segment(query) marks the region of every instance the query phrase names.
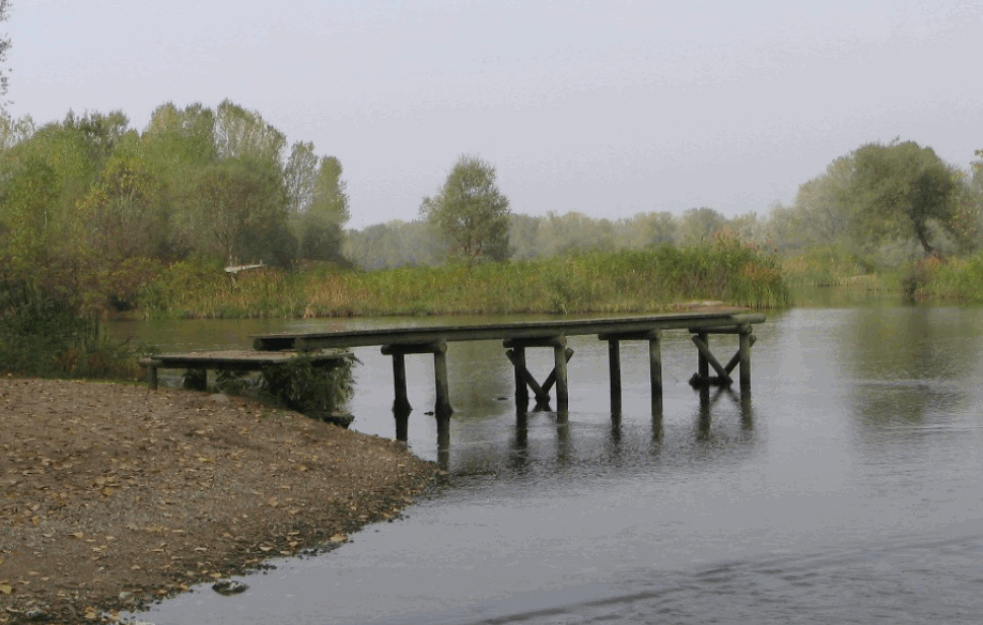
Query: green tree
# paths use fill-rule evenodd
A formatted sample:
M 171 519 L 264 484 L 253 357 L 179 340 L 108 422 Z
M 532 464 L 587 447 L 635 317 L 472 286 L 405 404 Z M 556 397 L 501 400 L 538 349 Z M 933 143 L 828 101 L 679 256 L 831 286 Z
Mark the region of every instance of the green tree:
M 170 233 L 167 248 L 159 251 L 162 256 L 170 258 L 181 258 L 196 252 L 201 252 L 199 234 L 196 230 L 200 221 L 195 213 L 200 206 L 194 193 L 199 174 L 219 162 L 215 136 L 215 116 L 213 110 L 196 103 L 179 110 L 170 102 L 154 109 L 149 124 L 141 136 L 142 153 L 148 167 L 152 169 L 159 180 L 164 203 L 170 208 Z
M 198 237 L 198 249 L 229 263 L 261 261 L 283 266 L 290 264 L 296 251 L 296 242 L 289 233 L 287 199 L 281 174 L 267 162 L 248 158 L 230 158 L 210 166 L 200 173 L 193 188 L 194 230 Z
M 250 111 L 225 99 L 217 108 L 216 113 L 215 133 L 217 149 L 221 158 L 249 157 L 260 160 L 266 160 L 279 164 L 286 145 L 286 139 L 282 132 L 266 122 L 258 112 Z
M 685 211 L 677 235 L 683 245 L 701 245 L 710 243 L 713 235 L 727 225 L 727 220 L 722 214 L 708 207 L 690 208 Z
M 348 197 L 345 191 L 345 183 L 340 179 L 343 169 L 339 160 L 335 156 L 321 158 L 309 205 L 304 212 L 301 219 L 300 254 L 303 258 L 315 260 L 328 260 L 345 264 L 345 258 L 343 254 L 344 238 L 343 227 L 350 217 L 348 206 Z
M 284 169 L 284 179 L 289 200 L 295 235 L 300 245 L 299 257 L 310 260 L 324 260 L 347 264 L 343 253 L 344 241 L 344 224 L 349 220 L 348 197 L 345 191 L 345 183 L 341 179 L 343 169 L 339 159 L 330 155 L 319 159 L 314 153 L 313 143 L 298 142 L 293 145 L 290 156 Z
M 853 153 L 854 169 L 846 200 L 853 205 L 857 228 L 865 236 L 876 242 L 915 238 L 926 256 L 942 256 L 934 241 L 940 229 L 960 243 L 968 244 L 974 232 L 960 227 L 960 172 L 942 161 L 931 148 L 923 147 L 912 141 L 896 142 L 887 145 L 875 144 L 864 145 Z
M 35 130 L 33 119 L 29 115 L 16 120 L 10 117 L 7 113 L 0 110 L 0 153 L 10 149 L 19 143 L 28 139 L 32 136 Z
M 420 207 L 420 216 L 433 228 L 442 234 L 452 246 L 452 252 L 472 262 L 484 259 L 499 261 L 507 260 L 511 254 L 509 243 L 509 201 L 497 188 L 495 167 L 477 156 L 462 155 L 456 162 L 443 185 L 433 197 L 424 197 Z
M 99 180 L 78 203 L 80 215 L 87 225 L 88 243 L 97 256 L 107 262 L 116 262 L 135 257 L 155 258 L 166 245 L 168 229 L 166 208 L 162 198 L 160 181 L 143 157 L 133 151 L 123 151 L 111 158 L 100 174 Z

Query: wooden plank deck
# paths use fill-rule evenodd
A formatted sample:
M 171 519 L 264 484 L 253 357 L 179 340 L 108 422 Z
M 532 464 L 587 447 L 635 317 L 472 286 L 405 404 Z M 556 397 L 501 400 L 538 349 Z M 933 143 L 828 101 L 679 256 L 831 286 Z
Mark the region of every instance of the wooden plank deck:
M 420 345 L 442 341 L 449 342 L 479 340 L 514 339 L 534 340 L 563 336 L 586 335 L 630 335 L 662 330 L 685 329 L 696 327 L 707 329 L 732 327 L 765 322 L 765 315 L 758 313 L 680 313 L 647 316 L 568 320 L 558 320 L 449 326 L 432 326 L 327 332 L 266 334 L 253 336 L 253 345 L 256 350 L 264 351 L 295 350 L 299 351 L 332 348 L 391 345 Z

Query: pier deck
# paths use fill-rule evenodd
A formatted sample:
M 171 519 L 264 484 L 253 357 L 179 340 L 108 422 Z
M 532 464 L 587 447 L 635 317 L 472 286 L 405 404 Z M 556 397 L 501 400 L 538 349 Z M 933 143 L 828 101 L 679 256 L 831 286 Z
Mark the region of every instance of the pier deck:
M 447 342 L 483 340 L 502 340 L 507 356 L 514 366 L 516 387 L 515 395 L 517 407 L 527 406 L 531 388 L 539 406 L 547 405 L 551 388 L 556 387 L 557 410 L 568 410 L 567 362 L 574 352 L 566 347 L 566 336 L 595 335 L 608 343 L 612 410 L 621 411 L 620 341 L 648 340 L 653 411 L 661 412 L 662 396 L 661 332 L 672 330 L 688 330 L 697 348 L 698 370 L 691 380 L 695 386 L 711 384 L 728 385 L 732 382 L 730 374 L 739 364 L 741 390 L 750 387 L 750 349 L 754 339 L 752 335 L 753 324 L 763 323 L 766 317 L 761 313 L 703 312 L 626 317 L 403 328 L 390 328 L 329 332 L 267 334 L 253 336 L 253 348 L 261 352 L 288 350 L 302 351 L 380 345 L 383 354 L 392 356 L 395 399 L 393 409 L 397 416 L 397 438 L 400 430 L 400 415 L 404 419 L 411 409 L 407 396 L 404 354 L 433 353 L 434 359 L 436 402 L 434 412 L 439 417 L 447 417 L 453 412 L 449 399 L 446 354 Z M 554 369 L 543 383 L 539 384 L 526 368 L 525 348 L 548 347 L 554 350 Z M 738 351 L 726 365 L 721 365 L 709 349 L 710 334 L 733 334 L 738 336 Z M 711 366 L 717 375 L 709 375 Z

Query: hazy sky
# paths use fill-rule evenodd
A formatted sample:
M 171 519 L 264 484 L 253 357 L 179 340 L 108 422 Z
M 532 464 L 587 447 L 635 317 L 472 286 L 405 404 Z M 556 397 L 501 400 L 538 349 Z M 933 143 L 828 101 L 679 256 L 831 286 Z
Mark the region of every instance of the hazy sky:
M 351 199 L 352 227 L 416 218 L 421 198 L 436 191 L 459 154 L 478 154 L 498 167 L 499 187 L 511 200 L 513 211 L 528 214 L 576 211 L 615 219 L 649 211 L 674 211 L 706 205 L 730 216 L 750 211 L 766 214 L 775 202 L 791 202 L 799 185 L 823 171 L 829 162 L 867 142 L 906 138 L 934 148 L 946 161 L 966 169 L 983 143 L 983 81 L 978 73 L 983 50 L 983 3 L 979 0 L 695 0 L 635 2 L 627 0 L 426 0 L 422 1 L 254 0 L 16 0 L 4 29 L 14 42 L 9 55 L 11 115 L 30 114 L 36 122 L 62 120 L 67 112 L 123 110 L 140 131 L 160 103 L 217 105 L 225 98 L 259 113 L 293 141 L 313 141 L 318 154 L 339 156 Z

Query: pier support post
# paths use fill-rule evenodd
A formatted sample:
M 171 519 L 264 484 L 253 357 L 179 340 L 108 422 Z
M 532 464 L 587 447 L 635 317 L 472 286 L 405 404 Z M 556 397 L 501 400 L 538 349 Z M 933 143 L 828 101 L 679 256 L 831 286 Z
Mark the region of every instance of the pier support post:
M 408 418 L 411 410 L 401 411 L 394 410 L 394 415 L 396 427 L 396 435 L 395 437 L 397 441 L 406 442 L 408 441 Z
M 554 369 L 556 382 L 557 411 L 567 411 L 569 402 L 566 349 L 564 336 L 560 338 L 554 346 L 554 357 L 555 365 Z
M 393 406 L 393 412 L 397 414 L 410 412 L 413 409 L 408 400 L 406 380 L 405 359 L 403 352 L 394 352 L 392 355 L 392 361 L 394 384 L 394 392 L 395 398 Z
M 148 366 L 148 386 L 150 390 L 157 390 L 159 382 L 158 373 L 158 362 L 151 360 Z
M 621 378 L 620 355 L 620 343 L 618 339 L 608 339 L 609 370 L 610 380 L 610 394 L 612 415 L 620 415 L 622 408 L 622 391 Z
M 709 372 L 708 361 L 703 350 L 699 350 L 699 344 L 698 346 L 698 374 L 702 380 L 706 380 L 709 376 Z M 709 346 L 708 335 L 705 331 L 699 331 L 694 338 L 695 343 L 697 338 L 708 350 Z
M 433 352 L 434 362 L 435 386 L 436 398 L 435 413 L 440 417 L 448 417 L 453 411 L 450 404 L 449 397 L 449 387 L 446 356 L 446 343 L 441 341 L 437 344 L 440 348 Z
M 526 369 L 525 346 L 516 346 L 509 352 L 507 352 L 507 356 L 512 363 L 514 368 L 515 396 L 516 407 L 524 410 L 528 406 L 529 400 L 529 386 L 523 376 L 524 373 L 528 373 Z M 537 401 L 539 401 L 538 392 L 537 394 Z
M 651 332 L 649 336 L 650 383 L 651 385 L 651 397 L 652 411 L 653 415 L 661 415 L 663 407 L 663 385 L 662 381 L 661 338 L 661 332 L 657 330 Z
M 751 329 L 750 325 L 743 325 L 739 327 L 739 353 L 740 369 L 739 373 L 740 385 L 742 392 L 750 388 L 751 378 L 751 369 L 750 350 L 752 342 Z

